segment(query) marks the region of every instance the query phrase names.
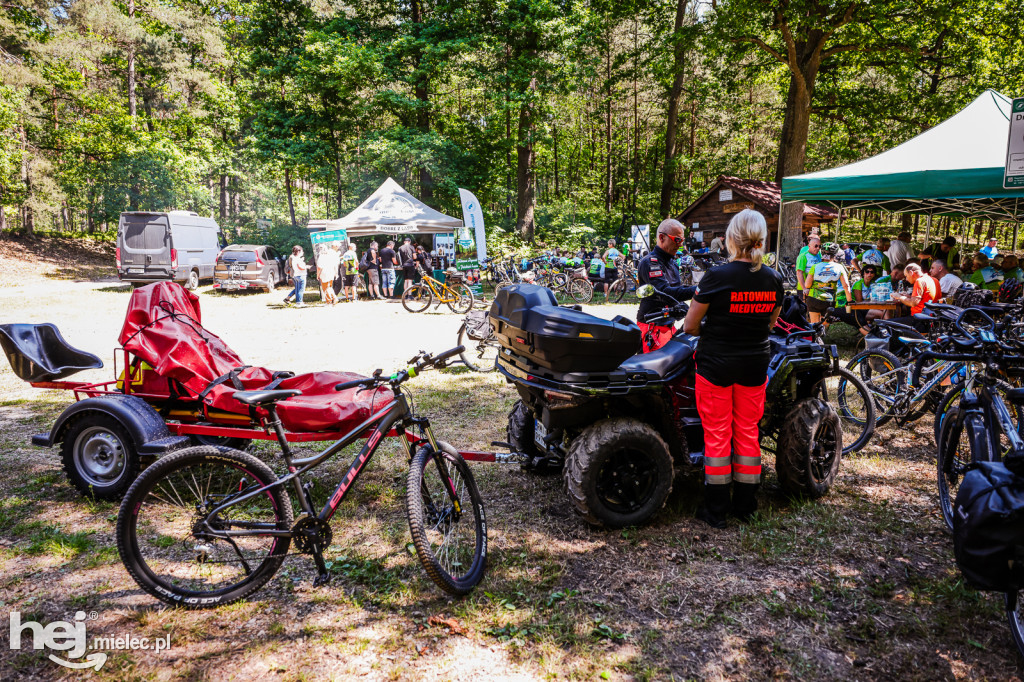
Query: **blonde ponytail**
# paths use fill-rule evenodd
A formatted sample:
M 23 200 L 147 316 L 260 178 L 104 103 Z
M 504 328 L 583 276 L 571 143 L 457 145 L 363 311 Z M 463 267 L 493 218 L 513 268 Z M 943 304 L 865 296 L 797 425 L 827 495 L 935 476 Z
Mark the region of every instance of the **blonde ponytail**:
M 735 215 L 730 222 L 726 232 L 726 240 L 730 262 L 742 258 L 751 258 L 751 272 L 755 272 L 760 269 L 766 249 L 767 237 L 767 227 L 765 219 L 761 213 L 751 209 L 745 209 Z

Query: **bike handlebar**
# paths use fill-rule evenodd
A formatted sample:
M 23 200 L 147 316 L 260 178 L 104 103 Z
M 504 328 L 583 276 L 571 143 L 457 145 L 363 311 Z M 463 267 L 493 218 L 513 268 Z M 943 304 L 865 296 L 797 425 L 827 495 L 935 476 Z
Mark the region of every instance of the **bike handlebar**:
M 918 385 L 920 377 L 925 361 L 930 359 L 959 362 L 973 362 L 997 359 L 999 364 L 1007 364 L 1016 362 L 1024 364 L 1024 356 L 1006 355 L 1000 352 L 998 356 L 993 352 L 992 358 L 979 357 L 980 353 L 941 353 L 933 351 L 924 351 L 915 359 L 914 369 L 911 380 L 911 385 Z
M 423 351 L 409 361 L 409 366 L 387 377 L 382 377 L 382 370 L 377 369 L 371 377 L 340 383 L 335 386 L 335 391 L 341 391 L 346 389 L 360 386 L 368 388 L 388 383 L 394 388 L 408 379 L 414 377 L 420 372 L 428 367 L 445 368 L 449 359 L 465 351 L 465 347 L 461 345 L 433 356 Z

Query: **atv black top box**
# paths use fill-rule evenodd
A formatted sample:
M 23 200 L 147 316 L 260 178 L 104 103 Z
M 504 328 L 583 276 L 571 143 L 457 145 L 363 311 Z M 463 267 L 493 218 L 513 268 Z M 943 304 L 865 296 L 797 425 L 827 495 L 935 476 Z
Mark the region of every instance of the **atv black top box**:
M 521 284 L 504 288 L 498 292 L 490 311 L 490 317 L 496 336 L 503 347 L 542 367 L 562 372 L 590 371 L 597 372 L 614 370 L 625 360 L 641 350 L 641 334 L 636 324 L 621 316 L 608 320 L 559 306 L 550 290 L 536 285 Z

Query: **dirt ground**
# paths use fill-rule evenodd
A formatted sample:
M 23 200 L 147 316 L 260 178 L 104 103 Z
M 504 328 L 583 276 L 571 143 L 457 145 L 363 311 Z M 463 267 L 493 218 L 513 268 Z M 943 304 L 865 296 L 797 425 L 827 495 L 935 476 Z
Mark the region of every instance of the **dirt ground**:
M 168 608 L 141 592 L 120 565 L 112 534 L 117 505 L 83 499 L 64 480 L 58 452 L 29 446 L 31 434 L 45 431 L 71 399 L 65 392 L 35 390 L 21 383 L 5 364 L 0 378 L 0 607 L 46 624 L 86 612 L 88 635 L 171 636 L 168 651 L 113 651 L 99 672 L 66 671 L 26 645 L 19 651 L 0 643 L 0 678 L 37 679 L 393 679 L 789 679 L 854 680 L 1020 679 L 1018 661 L 998 598 L 967 590 L 958 576 L 937 508 L 930 421 L 882 429 L 864 451 L 845 460 L 835 490 L 820 502 L 795 502 L 781 497 L 770 472 L 760 499 L 763 511 L 752 524 L 714 531 L 692 518 L 700 483 L 695 476 L 678 476 L 670 502 L 647 527 L 611 532 L 590 528 L 573 514 L 558 476 L 540 476 L 497 465 L 473 466 L 487 507 L 491 548 L 488 577 L 472 595 L 459 601 L 440 595 L 409 553 L 403 498 L 405 462 L 392 444 L 372 463 L 333 521 L 332 583 L 315 589 L 309 557 L 289 557 L 280 573 L 249 601 L 202 613 Z M 286 292 L 224 295 L 202 287 L 203 323 L 252 364 L 297 371 L 394 369 L 422 348 L 434 351 L 454 346 L 460 317 L 442 310 L 413 316 L 396 303 L 380 302 L 287 308 L 280 303 Z M 112 277 L 110 247 L 0 239 L 0 322 L 55 322 L 71 344 L 104 357 L 108 367 L 78 376 L 98 380 L 113 379 L 113 350 L 131 292 Z M 505 416 L 516 394 L 500 377 L 453 368 L 411 381 L 419 411 L 431 417 L 439 434 L 460 448 L 485 448 L 504 437 Z M 348 464 L 339 460 L 323 470 L 321 480 L 330 489 Z M 630 306 L 596 306 L 590 309 L 603 317 L 634 312 Z M 254 451 L 276 469 L 271 447 L 259 445 Z

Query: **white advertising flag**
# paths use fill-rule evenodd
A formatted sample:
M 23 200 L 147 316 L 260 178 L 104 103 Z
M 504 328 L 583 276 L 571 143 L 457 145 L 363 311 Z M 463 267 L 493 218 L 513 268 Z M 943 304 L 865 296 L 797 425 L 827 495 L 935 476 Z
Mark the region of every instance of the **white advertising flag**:
M 486 250 L 484 224 L 482 212 L 479 201 L 471 191 L 460 188 L 459 190 L 463 213 L 463 218 L 465 227 L 473 231 L 475 237 L 478 260 L 482 262 L 487 257 Z

